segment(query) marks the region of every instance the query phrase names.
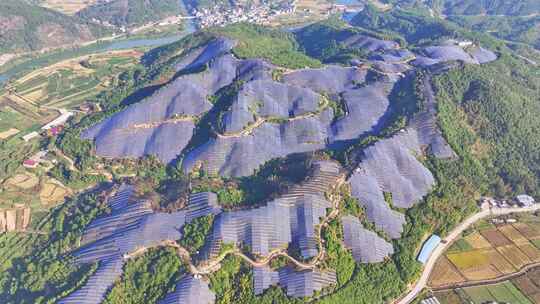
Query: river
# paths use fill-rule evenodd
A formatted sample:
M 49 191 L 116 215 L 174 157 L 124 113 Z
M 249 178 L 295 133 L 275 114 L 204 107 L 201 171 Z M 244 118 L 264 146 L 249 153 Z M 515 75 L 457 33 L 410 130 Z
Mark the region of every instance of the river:
M 115 40 L 108 42 L 97 43 L 84 48 L 92 49 L 87 53 L 98 53 L 116 50 L 129 49 L 140 47 L 155 47 L 171 43 L 180 39 L 186 35 L 194 32 L 196 28 L 192 19 L 187 19 L 185 25 L 184 31 L 178 34 L 157 38 L 125 39 Z M 29 70 L 38 69 L 54 63 L 56 61 L 51 57 L 58 56 L 58 54 L 47 54 L 37 58 L 23 62 L 11 68 L 0 75 L 0 86 L 16 74 Z M 66 56 L 58 61 L 80 56 L 85 54 L 79 54 L 77 50 L 65 50 Z M 338 0 L 336 3 L 348 6 L 361 4 L 360 0 Z M 352 13 L 344 13 L 342 17 L 348 22 L 356 14 L 351 12 Z M 181 0 L 181 4 L 185 12 L 185 7 Z M 70 52 L 74 54 L 70 57 Z
M 186 19 L 185 28 L 181 33 L 163 37 L 155 38 L 127 39 L 122 39 L 98 43 L 85 47 L 92 50 L 88 53 L 101 53 L 116 50 L 131 49 L 139 47 L 155 47 L 171 43 L 178 40 L 187 35 L 195 31 L 195 25 L 191 19 Z M 52 54 L 47 54 L 21 63 L 12 67 L 0 75 L 0 86 L 10 78 L 19 73 L 28 70 L 36 69 L 47 66 L 54 63 L 54 59 L 51 57 L 59 56 L 57 52 Z M 74 50 L 66 50 L 67 58 L 60 59 L 59 61 L 69 59 L 69 54 L 73 52 L 73 57 L 77 57 L 85 54 L 77 54 L 78 51 Z

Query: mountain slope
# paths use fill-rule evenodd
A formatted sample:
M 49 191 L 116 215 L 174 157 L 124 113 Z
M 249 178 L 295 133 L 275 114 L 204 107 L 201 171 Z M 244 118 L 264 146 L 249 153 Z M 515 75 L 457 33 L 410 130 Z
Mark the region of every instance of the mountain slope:
M 130 26 L 141 25 L 149 22 L 161 20 L 166 17 L 180 14 L 180 4 L 178 0 L 114 0 L 108 2 L 95 4 L 84 9 L 76 14 L 80 17 L 89 20 L 95 19 L 104 22 L 118 26 Z
M 94 24 L 83 21 L 78 18 L 64 15 L 58 12 L 34 5 L 24 1 L 14 0 L 4 0 L 0 2 L 0 53 L 31 51 L 70 45 L 96 39 L 107 33 L 103 28 Z

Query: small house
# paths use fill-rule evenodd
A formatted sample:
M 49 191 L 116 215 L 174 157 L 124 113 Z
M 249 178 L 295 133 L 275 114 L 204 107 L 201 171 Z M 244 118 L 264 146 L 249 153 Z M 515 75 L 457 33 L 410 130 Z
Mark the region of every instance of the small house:
M 37 167 L 39 163 L 36 161 L 32 159 L 27 159 L 23 161 L 23 166 L 27 168 L 32 168 L 32 169 Z

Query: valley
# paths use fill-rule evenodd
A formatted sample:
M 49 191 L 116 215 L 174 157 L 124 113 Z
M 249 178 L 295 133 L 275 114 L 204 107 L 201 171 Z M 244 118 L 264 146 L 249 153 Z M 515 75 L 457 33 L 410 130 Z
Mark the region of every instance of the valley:
M 455 19 L 476 11 L 445 0 L 443 8 L 413 1 L 382 1 L 374 3 L 333 4 L 298 0 L 279 9 L 295 7 L 275 20 L 227 20 L 202 26 L 199 20 L 177 18 L 188 11 L 250 9 L 264 4 L 190 2 L 167 10 L 168 2 L 123 0 L 62 3 L 44 0 L 34 9 L 37 14 L 62 14 L 66 23 L 87 22 L 103 33 L 74 47 L 37 54 L 39 48 L 28 47 L 20 57 L 4 56 L 4 83 L 0 93 L 0 303 L 201 303 L 205 304 L 260 303 L 298 304 L 303 303 L 433 303 L 454 304 L 491 301 L 533 304 L 538 300 L 537 268 L 540 258 L 537 233 L 540 185 L 538 154 L 540 61 L 533 38 L 525 40 L 483 30 Z M 486 11 L 486 15 L 512 14 L 525 19 L 535 7 L 512 9 L 503 3 Z M 441 243 L 430 244 L 439 235 Z

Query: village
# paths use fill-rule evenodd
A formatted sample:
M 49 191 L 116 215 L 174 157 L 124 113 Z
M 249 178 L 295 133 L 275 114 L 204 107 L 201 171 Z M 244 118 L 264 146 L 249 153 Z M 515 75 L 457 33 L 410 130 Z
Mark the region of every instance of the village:
M 192 14 L 195 17 L 200 28 L 206 28 L 214 26 L 224 26 L 228 24 L 242 22 L 247 22 L 261 24 L 266 24 L 273 20 L 276 17 L 282 15 L 293 14 L 296 10 L 296 5 L 294 3 L 272 4 L 265 3 L 257 6 L 250 6 L 220 7 L 204 8 L 200 10 L 194 10 Z

